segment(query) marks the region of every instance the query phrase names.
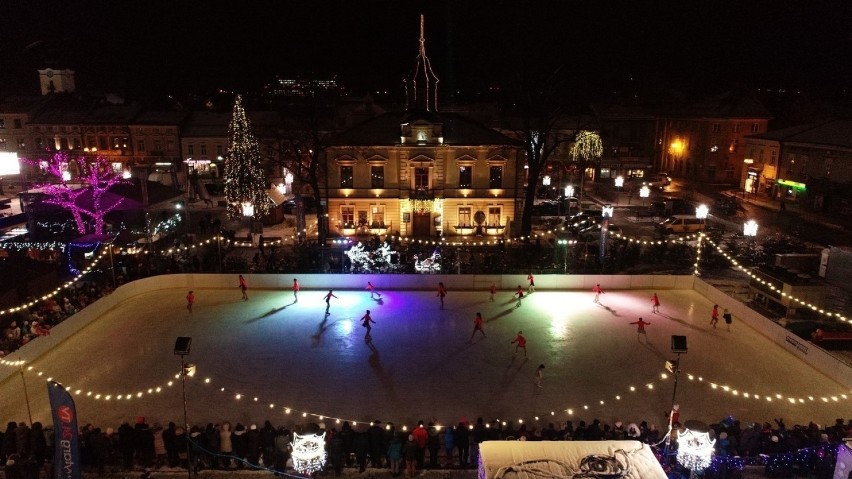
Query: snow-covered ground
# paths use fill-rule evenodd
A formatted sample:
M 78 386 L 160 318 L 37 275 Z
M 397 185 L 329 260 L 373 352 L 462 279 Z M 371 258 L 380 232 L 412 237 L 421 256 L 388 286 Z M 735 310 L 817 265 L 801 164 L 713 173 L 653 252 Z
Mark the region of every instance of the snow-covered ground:
M 434 292 L 385 291 L 380 300 L 372 300 L 367 291 L 336 291 L 327 317 L 322 299 L 326 292 L 304 284 L 296 304 L 290 291 L 249 290 L 250 300 L 243 303 L 238 289 L 198 290 L 194 314 L 185 310 L 185 290 L 163 290 L 135 297 L 97 320 L 35 362 L 25 375 L 34 420 L 50 423 L 45 381 L 49 376 L 74 390 L 80 422 L 112 427 L 142 415 L 150 422 L 183 422 L 180 382 L 175 379 L 181 359 L 172 353 L 176 336 L 192 336 L 192 350 L 186 361 L 197 364 L 197 374 L 187 381 L 189 422 L 294 423 L 303 422 L 302 412 L 323 416 L 310 419 L 332 425 L 336 419 L 363 422 L 377 419 L 411 427 L 418 419 L 457 422 L 460 417 L 551 422 L 599 419 L 606 422 L 646 420 L 661 427 L 672 402 L 673 376 L 663 377 L 665 361 L 676 357 L 669 349 L 672 334 L 687 335 L 689 352 L 683 356 L 676 401 L 680 404 L 681 418 L 715 422 L 729 415 L 744 421 L 769 421 L 782 416 L 788 424 L 814 421 L 823 425 L 851 415 L 850 392 L 735 319 L 730 333 L 722 322 L 716 330 L 709 326 L 711 303 L 692 290 L 660 291 L 661 314 L 651 314 L 651 290 L 615 291 L 602 295 L 600 305 L 594 303 L 592 292 L 534 292 L 517 310 L 511 291 L 501 291 L 492 303 L 487 292 L 450 291 L 443 311 Z M 14 375 L 0 385 L 0 421 L 27 420 L 21 377 Z M 528 358 L 514 356 L 511 341 L 520 329 L 527 338 Z M 366 343 L 360 320 L 367 308 L 373 312 L 372 344 Z M 483 313 L 486 337 L 477 336 L 468 344 L 477 311 Z M 631 323 L 640 316 L 651 323 L 641 339 Z M 534 377 L 538 364 L 545 364 L 542 388 L 536 387 Z

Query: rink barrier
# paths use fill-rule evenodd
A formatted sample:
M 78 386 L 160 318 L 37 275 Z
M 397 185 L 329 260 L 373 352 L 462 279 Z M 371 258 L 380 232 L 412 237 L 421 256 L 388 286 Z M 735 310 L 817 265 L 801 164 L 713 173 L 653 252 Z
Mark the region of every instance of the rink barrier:
M 776 322 L 762 315 L 745 304 L 730 296 L 699 278 L 695 278 L 693 289 L 714 304 L 718 304 L 721 308 L 728 309 L 737 321 L 742 322 L 763 335 L 813 368 L 838 382 L 848 390 L 852 388 L 852 368 L 845 363 L 811 342 L 799 337 Z M 783 374 L 784 370 L 779 370 L 778 374 Z

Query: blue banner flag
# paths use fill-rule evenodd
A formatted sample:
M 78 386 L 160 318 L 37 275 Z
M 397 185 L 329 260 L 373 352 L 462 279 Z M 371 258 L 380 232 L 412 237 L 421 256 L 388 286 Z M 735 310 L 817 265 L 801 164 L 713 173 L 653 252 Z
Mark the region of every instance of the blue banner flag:
M 80 479 L 81 475 L 79 451 L 79 442 L 76 411 L 73 399 L 68 391 L 61 384 L 49 380 L 48 387 L 50 406 L 53 419 L 55 451 L 54 458 L 54 479 Z

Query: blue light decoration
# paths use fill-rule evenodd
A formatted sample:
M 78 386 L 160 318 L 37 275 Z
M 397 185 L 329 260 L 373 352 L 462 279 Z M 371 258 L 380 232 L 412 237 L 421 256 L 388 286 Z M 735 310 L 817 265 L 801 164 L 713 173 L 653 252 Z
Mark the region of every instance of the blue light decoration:
M 73 253 L 77 252 L 81 252 L 85 254 L 90 254 L 95 252 L 105 240 L 111 239 L 114 237 L 110 235 L 99 235 L 91 234 L 79 238 L 68 243 L 66 251 L 66 259 L 69 272 L 74 275 L 79 275 L 81 271 L 74 267 L 72 260 Z

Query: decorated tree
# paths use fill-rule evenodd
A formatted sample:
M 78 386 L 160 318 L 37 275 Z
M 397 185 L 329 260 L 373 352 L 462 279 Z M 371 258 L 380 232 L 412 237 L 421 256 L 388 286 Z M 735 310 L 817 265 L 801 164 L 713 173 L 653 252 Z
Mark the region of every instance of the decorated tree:
M 124 197 L 109 194 L 109 190 L 115 185 L 127 182 L 119 174 L 113 171 L 110 161 L 100 156 L 93 159 L 82 157 L 72 158 L 66 151 L 58 151 L 46 161 L 27 161 L 29 163 L 39 167 L 52 178 L 49 182 L 35 185 L 46 195 L 45 203 L 59 206 L 69 211 L 74 219 L 79 233 L 85 235 L 88 231 L 86 219 L 90 219 L 94 223 L 93 234 L 104 234 L 104 217 L 123 203 Z M 69 168 L 72 164 L 76 166 L 78 173 L 74 183 L 69 184 L 70 176 Z
M 583 187 L 585 172 L 589 162 L 595 161 L 601 157 L 603 153 L 603 146 L 600 135 L 596 131 L 582 130 L 577 133 L 571 149 L 572 160 L 576 162 L 580 160 L 579 164 L 581 173 L 580 201 L 582 201 Z
M 224 165 L 225 197 L 228 204 L 228 214 L 231 219 L 236 219 L 245 213 L 259 219 L 266 215 L 270 211 L 271 202 L 267 194 L 268 185 L 265 173 L 262 167 L 260 152 L 257 140 L 251 131 L 251 127 L 242 103 L 241 95 L 237 95 L 234 102 L 232 118 L 229 127 L 228 152 L 226 156 Z

